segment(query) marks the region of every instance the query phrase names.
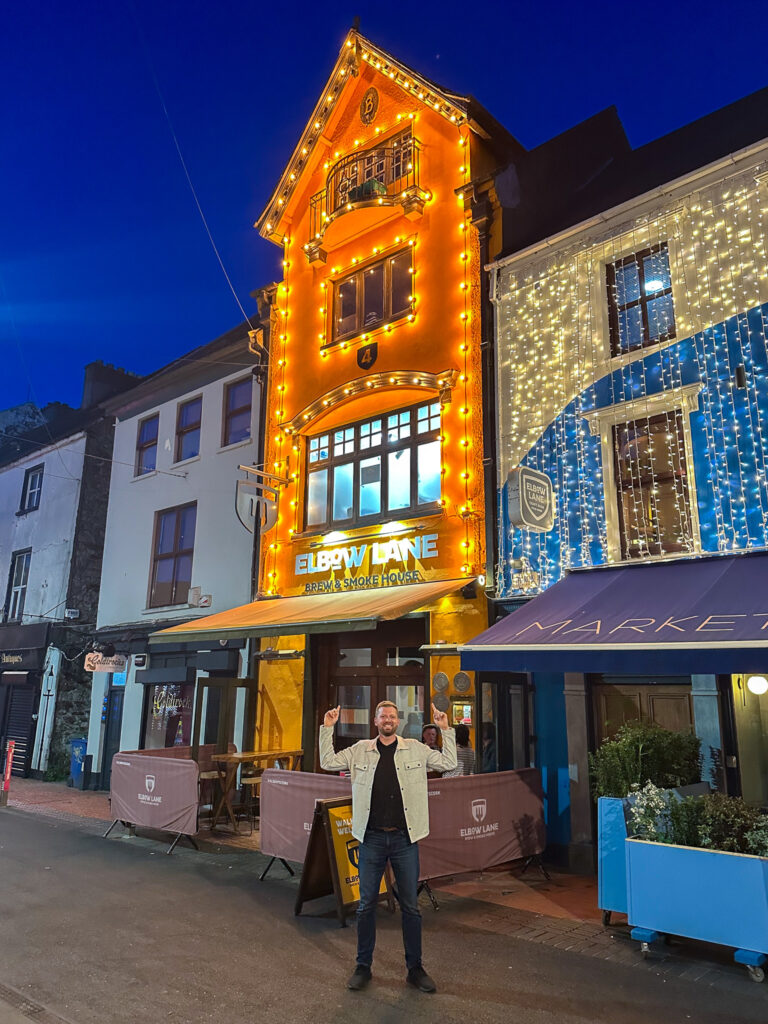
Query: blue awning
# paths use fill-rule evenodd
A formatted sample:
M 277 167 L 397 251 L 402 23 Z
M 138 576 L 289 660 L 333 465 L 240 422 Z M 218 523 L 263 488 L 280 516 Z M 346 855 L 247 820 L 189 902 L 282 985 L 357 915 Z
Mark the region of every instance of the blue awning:
M 460 648 L 462 667 L 477 670 L 527 672 L 609 672 L 621 674 L 710 674 L 740 672 L 768 672 L 768 552 L 718 556 L 575 571 Z

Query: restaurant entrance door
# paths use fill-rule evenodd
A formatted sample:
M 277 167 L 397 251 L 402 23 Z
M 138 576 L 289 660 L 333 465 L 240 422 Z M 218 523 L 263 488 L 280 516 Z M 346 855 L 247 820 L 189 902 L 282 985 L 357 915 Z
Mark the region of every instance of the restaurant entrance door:
M 376 705 L 383 700 L 392 700 L 401 712 L 398 733 L 407 738 L 421 738 L 422 723 L 429 720 L 427 666 L 427 658 L 419 649 L 426 641 L 426 619 L 419 617 L 380 623 L 375 630 L 323 635 L 316 637 L 316 655 L 317 728 L 322 724 L 324 714 L 331 707 L 342 706 L 336 732 L 335 743 L 337 751 L 376 734 L 372 721 Z

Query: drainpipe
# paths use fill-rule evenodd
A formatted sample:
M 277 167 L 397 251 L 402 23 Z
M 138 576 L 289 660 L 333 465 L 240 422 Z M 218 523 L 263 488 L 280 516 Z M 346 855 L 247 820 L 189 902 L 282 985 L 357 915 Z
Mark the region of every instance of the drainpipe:
M 259 361 L 253 368 L 253 375 L 259 385 L 259 408 L 256 465 L 264 469 L 266 434 L 270 340 L 272 316 L 277 292 L 277 284 L 272 284 L 251 293 L 258 303 L 260 330 L 249 331 L 249 350 L 259 357 Z M 254 524 L 251 569 L 251 601 L 257 599 L 259 586 L 261 524 L 257 516 Z
M 495 571 L 498 558 L 498 546 L 496 526 L 497 503 L 496 482 L 497 449 L 496 430 L 497 414 L 493 308 L 490 297 L 489 281 L 490 277 L 485 268 L 490 261 L 489 250 L 493 211 L 491 198 L 487 192 L 479 193 L 477 185 L 471 184 L 465 191 L 470 203 L 471 223 L 477 232 L 479 245 L 480 281 L 481 355 L 483 463 L 483 482 L 485 505 L 486 594 L 491 600 L 495 594 Z

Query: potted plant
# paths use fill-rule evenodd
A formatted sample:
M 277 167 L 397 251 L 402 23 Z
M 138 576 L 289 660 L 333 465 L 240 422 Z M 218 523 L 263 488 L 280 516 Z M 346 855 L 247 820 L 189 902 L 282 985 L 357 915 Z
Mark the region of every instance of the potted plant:
M 742 800 L 717 793 L 670 802 L 658 788 L 649 784 L 638 794 L 629 813 L 633 836 L 625 839 L 628 912 L 633 938 L 639 940 L 644 955 L 652 941 L 666 933 L 734 947 L 736 961 L 746 965 L 753 980 L 762 982 L 768 951 L 768 818 Z
M 604 742 L 589 759 L 593 794 L 598 805 L 598 904 L 603 913 L 603 923 L 608 925 L 612 911 L 627 913 L 626 860 L 624 842 L 628 834 L 626 820 L 627 810 L 639 788 L 650 781 L 654 786 L 683 795 L 694 783 L 699 791 L 708 791 L 707 783 L 701 783 L 700 742 L 695 735 L 672 732 L 650 723 L 630 722 L 621 727 L 613 738 Z

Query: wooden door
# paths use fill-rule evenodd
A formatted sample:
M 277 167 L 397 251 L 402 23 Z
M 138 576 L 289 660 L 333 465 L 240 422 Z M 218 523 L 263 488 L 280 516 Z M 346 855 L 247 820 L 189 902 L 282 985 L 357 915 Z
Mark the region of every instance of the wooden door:
M 418 649 L 425 642 L 425 623 L 423 619 L 405 620 L 381 623 L 376 630 L 318 636 L 315 646 L 317 670 L 315 679 L 318 729 L 327 709 L 339 705 L 341 709 L 335 740 L 337 750 L 374 735 L 373 718 L 376 705 L 383 700 L 393 700 L 400 712 L 399 733 L 408 738 L 420 738 L 422 724 L 429 720 L 427 673 L 429 659 Z
M 668 685 L 652 683 L 644 684 L 635 683 L 626 685 L 611 683 L 594 685 L 592 689 L 596 741 L 597 745 L 614 735 L 622 725 L 630 721 L 643 721 L 652 722 L 672 731 L 681 732 L 694 732 L 691 684 L 678 684 Z

